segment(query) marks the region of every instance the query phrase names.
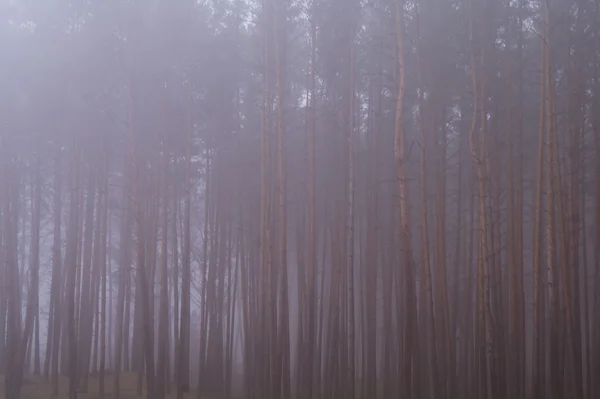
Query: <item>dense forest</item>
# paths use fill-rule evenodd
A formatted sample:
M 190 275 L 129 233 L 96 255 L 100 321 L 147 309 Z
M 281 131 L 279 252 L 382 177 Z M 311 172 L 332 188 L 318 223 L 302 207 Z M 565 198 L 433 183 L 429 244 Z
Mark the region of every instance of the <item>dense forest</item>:
M 600 2 L 593 0 L 0 0 L 0 363 L 5 399 L 20 399 L 26 379 L 35 375 L 52 387 L 45 397 L 59 397 L 59 380 L 68 379 L 68 399 L 80 397 L 96 378 L 100 397 L 122 398 L 123 375 L 137 375 L 137 393 L 151 399 L 171 397 L 274 399 L 469 398 L 591 399 L 600 395 Z

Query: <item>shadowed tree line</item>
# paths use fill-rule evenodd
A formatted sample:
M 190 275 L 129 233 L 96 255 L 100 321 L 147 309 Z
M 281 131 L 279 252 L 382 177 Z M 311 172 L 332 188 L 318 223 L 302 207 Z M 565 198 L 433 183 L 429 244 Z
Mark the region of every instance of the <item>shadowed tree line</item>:
M 165 399 L 165 395 L 262 399 L 477 398 L 600 398 L 600 211 L 600 3 L 593 0 L 257 0 L 101 1 L 21 0 L 0 2 L 0 366 L 6 399 L 20 399 L 25 378 L 37 374 L 52 386 L 48 396 L 58 398 L 60 377 L 68 378 L 70 399 L 88 391 L 91 379 L 98 379 L 99 397 L 120 398 L 123 373 L 137 374 L 137 393 L 152 399 Z

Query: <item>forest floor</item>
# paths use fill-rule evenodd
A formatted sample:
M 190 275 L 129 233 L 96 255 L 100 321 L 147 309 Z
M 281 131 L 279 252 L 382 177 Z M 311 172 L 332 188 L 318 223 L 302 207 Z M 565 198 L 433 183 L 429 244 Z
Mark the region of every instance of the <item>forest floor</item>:
M 43 380 L 43 378 L 34 376 L 27 376 L 24 381 L 21 394 L 21 399 L 51 399 L 51 388 L 50 383 Z M 136 391 L 137 383 L 137 374 L 131 373 L 123 373 L 121 379 L 121 399 L 144 399 L 146 396 L 138 396 Z M 89 392 L 77 394 L 79 399 L 100 399 L 98 392 L 98 377 L 90 377 L 88 391 Z M 61 377 L 59 384 L 59 395 L 57 399 L 64 399 L 68 398 L 68 378 Z M 109 399 L 113 397 L 112 393 L 112 376 L 107 375 L 105 385 L 105 394 L 103 399 Z M 0 376 L 0 399 L 4 399 L 4 376 Z M 190 392 L 183 397 L 186 399 L 198 398 L 196 392 Z M 174 390 L 165 398 L 176 398 L 176 392 Z

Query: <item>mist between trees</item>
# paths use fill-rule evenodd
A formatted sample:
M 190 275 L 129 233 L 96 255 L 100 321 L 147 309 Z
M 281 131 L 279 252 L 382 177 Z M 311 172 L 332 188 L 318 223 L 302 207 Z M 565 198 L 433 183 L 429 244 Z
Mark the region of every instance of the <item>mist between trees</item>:
M 44 397 L 58 397 L 60 379 L 68 379 L 68 398 L 74 399 L 98 385 L 97 397 L 123 398 L 123 378 L 137 374 L 137 394 L 154 399 L 173 397 L 274 399 L 469 398 L 600 398 L 600 75 L 600 3 L 593 0 L 367 0 L 42 1 L 0 1 L 0 371 L 4 376 L 4 398 L 19 399 L 30 378 L 49 387 Z

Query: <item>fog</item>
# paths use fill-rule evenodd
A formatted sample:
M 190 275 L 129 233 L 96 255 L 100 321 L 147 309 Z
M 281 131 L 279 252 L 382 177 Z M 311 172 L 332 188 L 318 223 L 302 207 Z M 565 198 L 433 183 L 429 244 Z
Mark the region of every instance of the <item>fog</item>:
M 600 393 L 600 317 L 600 38 L 600 7 L 595 0 L 126 0 L 116 1 L 0 0 L 0 372 L 1 398 L 188 398 L 309 399 L 594 398 Z

